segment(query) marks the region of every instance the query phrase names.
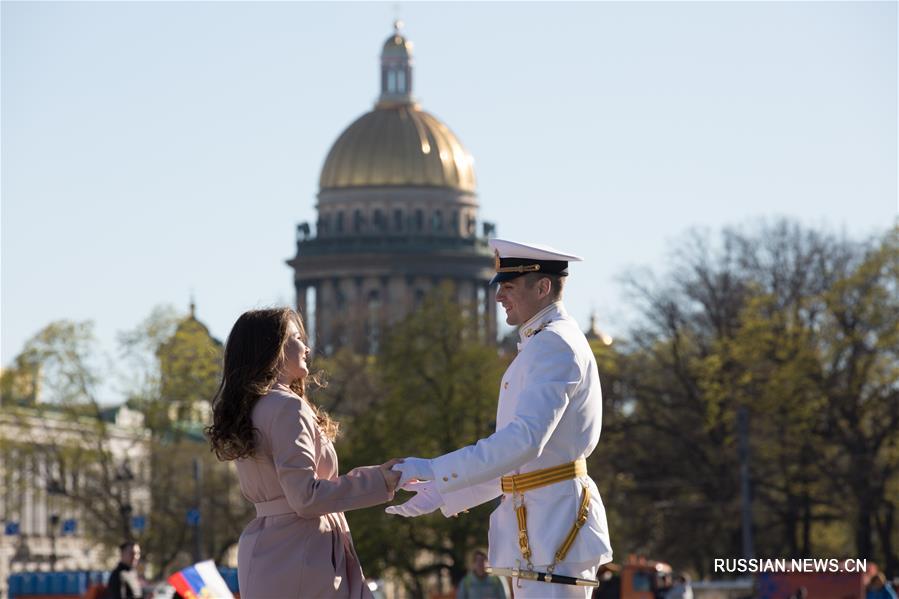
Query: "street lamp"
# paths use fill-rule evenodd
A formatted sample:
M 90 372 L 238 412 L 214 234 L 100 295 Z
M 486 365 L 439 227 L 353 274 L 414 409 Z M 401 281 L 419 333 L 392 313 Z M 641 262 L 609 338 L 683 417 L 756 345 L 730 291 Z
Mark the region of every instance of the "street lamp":
M 60 520 L 59 513 L 53 512 L 49 516 L 49 535 L 51 543 L 50 565 L 51 571 L 56 571 L 57 554 L 56 535 Z M 47 483 L 46 490 L 48 497 L 48 509 L 53 510 L 52 498 L 56 496 L 65 495 L 66 491 L 60 481 L 55 478 L 51 478 Z
M 119 509 L 125 540 L 132 541 L 131 520 L 131 516 L 133 509 L 130 502 L 130 487 L 131 483 L 135 478 L 127 460 L 122 463 L 121 467 L 117 469 L 114 479 L 118 484 Z
M 56 567 L 57 556 L 56 535 L 56 531 L 59 525 L 60 519 L 59 515 L 56 512 L 49 515 L 49 521 L 50 527 L 49 534 L 51 542 L 50 567 L 51 571 L 55 573 Z

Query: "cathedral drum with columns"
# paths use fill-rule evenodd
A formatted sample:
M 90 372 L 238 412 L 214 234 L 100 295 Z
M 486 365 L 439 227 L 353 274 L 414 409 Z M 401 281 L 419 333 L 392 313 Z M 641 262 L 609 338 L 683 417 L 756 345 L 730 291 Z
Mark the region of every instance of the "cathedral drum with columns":
M 412 311 L 434 287 L 449 281 L 458 302 L 477 313 L 481 338 L 492 343 L 496 338 L 496 309 L 490 282 L 493 275 L 493 258 L 486 239 L 494 234 L 493 224 L 478 222 L 478 205 L 472 157 L 446 125 L 419 107 L 412 94 L 412 44 L 402 35 L 399 22 L 384 44 L 380 59 L 381 94 L 373 110 L 362 115 L 344 130 L 328 152 L 321 174 L 317 206 L 318 216 L 314 234 L 307 222 L 297 226 L 297 255 L 287 262 L 293 268 L 298 310 L 310 322 L 315 349 L 329 355 L 346 345 L 360 352 L 375 353 L 387 327 Z

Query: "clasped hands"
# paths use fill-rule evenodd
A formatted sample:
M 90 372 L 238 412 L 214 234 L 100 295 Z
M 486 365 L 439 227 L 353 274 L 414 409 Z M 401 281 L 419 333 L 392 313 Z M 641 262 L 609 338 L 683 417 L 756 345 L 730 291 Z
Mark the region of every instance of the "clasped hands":
M 430 464 L 430 460 L 412 457 L 401 460 L 388 462 L 392 475 L 399 474 L 397 488 L 416 493 L 411 499 L 401 505 L 391 506 L 385 509 L 385 513 L 409 517 L 414 517 L 430 513 L 443 506 L 444 502 L 442 497 L 436 487 L 433 471 Z

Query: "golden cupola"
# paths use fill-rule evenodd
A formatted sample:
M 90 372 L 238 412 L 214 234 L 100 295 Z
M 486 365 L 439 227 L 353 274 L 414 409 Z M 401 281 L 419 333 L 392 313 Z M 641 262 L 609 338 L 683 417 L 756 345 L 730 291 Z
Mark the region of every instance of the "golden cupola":
M 401 22 L 394 24 L 394 33 L 384 43 L 381 55 L 381 94 L 373 110 L 361 116 L 342 132 L 327 154 L 319 182 L 321 191 L 366 187 L 413 186 L 448 188 L 474 194 L 476 187 L 472 156 L 448 127 L 437 118 L 421 109 L 412 96 L 413 68 L 412 43 L 400 34 Z
M 382 46 L 380 58 L 380 95 L 373 109 L 359 117 L 342 132 L 328 152 L 320 176 L 315 223 L 304 222 L 297 225 L 296 255 L 286 262 L 293 268 L 298 311 L 308 320 L 315 350 L 329 356 L 345 346 L 364 353 L 376 353 L 385 330 L 418 308 L 426 296 L 438 288 L 450 288 L 455 301 L 476 316 L 478 332 L 486 342 L 496 339 L 496 308 L 491 280 L 495 273 L 488 238 L 496 232 L 493 224 L 480 220 L 472 156 L 444 123 L 421 109 L 413 97 L 412 45 L 401 33 L 397 22 L 391 35 Z

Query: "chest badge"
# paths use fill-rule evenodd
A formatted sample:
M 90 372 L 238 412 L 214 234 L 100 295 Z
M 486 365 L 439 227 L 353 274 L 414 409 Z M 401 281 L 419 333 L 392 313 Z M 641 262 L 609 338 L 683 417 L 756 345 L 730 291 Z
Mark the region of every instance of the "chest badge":
M 539 327 L 535 328 L 529 328 L 524 331 L 524 334 L 526 338 L 532 337 L 542 331 L 551 321 L 546 321 L 541 323 Z

